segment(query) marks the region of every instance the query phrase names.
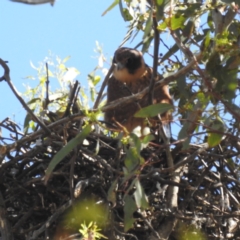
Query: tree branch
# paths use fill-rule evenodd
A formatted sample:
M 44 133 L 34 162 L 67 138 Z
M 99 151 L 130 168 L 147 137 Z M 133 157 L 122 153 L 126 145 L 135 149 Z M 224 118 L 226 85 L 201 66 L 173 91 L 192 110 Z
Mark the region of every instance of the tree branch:
M 51 131 L 46 127 L 44 123 L 40 121 L 40 120 L 33 112 L 28 106 L 18 93 L 18 92 L 12 83 L 10 77 L 10 70 L 5 61 L 3 61 L 0 57 L 0 64 L 3 68 L 4 70 L 4 74 L 0 79 L 0 81 L 5 80 L 8 84 L 10 88 L 16 97 L 20 102 L 26 111 L 30 114 L 34 121 L 36 121 L 44 130 L 47 134 L 51 134 Z

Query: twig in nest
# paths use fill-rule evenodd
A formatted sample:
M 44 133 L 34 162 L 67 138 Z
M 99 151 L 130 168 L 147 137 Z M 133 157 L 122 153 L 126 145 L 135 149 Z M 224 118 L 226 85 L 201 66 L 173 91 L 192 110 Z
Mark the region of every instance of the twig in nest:
M 63 118 L 68 116 L 70 113 L 71 106 L 73 106 L 73 105 L 76 100 L 76 95 L 78 94 L 79 88 L 79 83 L 77 80 L 74 84 L 73 88 L 71 87 L 72 89 L 70 90 L 70 94 L 67 107 L 65 112 L 63 116 Z
M 46 84 L 46 103 L 44 105 L 44 109 L 46 110 L 48 106 L 49 102 L 50 104 L 49 95 L 49 80 L 48 67 L 48 63 L 46 63 L 46 73 L 47 77 Z

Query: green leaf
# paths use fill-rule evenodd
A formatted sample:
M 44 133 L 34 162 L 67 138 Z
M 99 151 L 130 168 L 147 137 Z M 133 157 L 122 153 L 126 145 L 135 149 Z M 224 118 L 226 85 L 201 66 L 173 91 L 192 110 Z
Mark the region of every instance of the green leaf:
M 95 89 L 94 88 L 90 88 L 90 92 L 91 100 L 93 103 L 95 99 Z
M 125 21 L 131 21 L 133 18 L 128 9 L 127 8 L 123 8 L 122 11 L 122 15 Z
M 24 121 L 24 134 L 27 134 L 29 128 L 29 124 L 32 119 L 32 117 L 28 112 L 27 114 Z
M 181 140 L 188 137 L 188 130 L 190 123 L 189 122 L 185 122 L 182 128 L 179 132 L 178 136 L 178 140 Z
M 47 79 L 46 76 L 43 76 L 39 78 L 40 84 L 40 85 L 44 85 Z
M 156 138 L 151 134 L 146 135 L 142 140 L 142 142 L 143 144 L 147 144 Z
M 122 16 L 125 21 L 131 21 L 133 18 L 128 9 L 127 8 L 123 8 L 122 0 L 119 1 L 119 5 L 120 11 Z
M 196 95 L 196 97 L 199 101 L 201 104 L 202 108 L 204 108 L 208 105 L 209 101 L 210 100 L 208 96 L 202 92 L 199 91 Z
M 187 75 L 184 75 L 180 76 L 177 80 L 177 86 L 179 91 L 181 95 L 185 95 L 188 91 L 187 91 L 186 76 Z
M 202 12 L 200 9 L 202 8 L 202 3 L 197 3 L 197 1 L 188 1 L 187 6 L 187 8 L 182 7 L 178 8 L 177 13 L 178 14 L 182 14 L 188 18 L 191 17 L 189 18 L 194 18 L 198 17 L 199 13 L 203 13 Z
M 128 178 L 125 177 L 122 182 L 122 184 L 123 184 L 129 181 L 129 179 L 132 179 L 132 181 L 130 185 L 128 185 L 128 186 L 124 193 L 124 198 L 132 192 L 135 187 L 135 183 L 137 180 L 136 176 L 130 175 L 129 174 Z
M 206 236 L 202 233 L 200 229 L 199 229 L 193 224 L 190 225 L 188 224 L 181 223 L 179 227 L 179 229 L 178 240 L 207 240 Z
M 162 23 L 158 25 L 157 29 L 161 31 L 164 31 L 168 26 L 166 22 L 165 21 L 163 22 Z
M 117 4 L 118 6 L 119 0 L 115 0 L 102 14 L 103 17 L 107 12 L 108 12 L 113 9 Z
M 30 121 L 29 124 L 29 128 L 33 130 L 33 132 L 36 128 L 35 122 L 34 121 Z
M 93 82 L 94 86 L 96 86 L 99 82 L 101 79 L 102 78 L 98 75 L 94 77 Z
M 51 70 L 48 69 L 48 76 L 50 77 L 54 77 L 54 75 Z
M 220 133 L 210 132 L 209 130 L 208 137 L 208 143 L 210 147 L 213 147 L 218 145 L 221 141 L 222 137 L 224 134 L 224 128 L 225 130 L 224 124 L 221 118 L 219 117 L 217 117 L 217 118 L 210 122 L 210 129 L 214 130 L 219 132 Z
M 192 139 L 188 138 L 183 142 L 183 145 L 182 150 L 185 150 L 189 149 L 190 145 L 190 140 Z
M 166 8 L 167 8 L 171 5 L 171 1 L 169 0 L 157 0 L 156 3 L 156 15 L 158 23 L 162 18 L 163 20 L 165 13 L 164 15 Z
M 221 141 L 223 134 L 213 133 L 209 133 L 208 136 L 208 143 L 210 147 L 213 147 L 218 145 Z
M 189 122 L 185 122 L 183 126 L 178 135 L 178 139 L 180 140 L 185 139 L 184 143 L 183 141 L 183 145 L 182 149 L 184 149 L 185 150 L 189 148 L 190 139 L 189 136 L 188 131 L 190 124 Z
M 143 209 L 147 209 L 149 206 L 147 197 L 141 184 L 140 185 L 140 181 L 137 179 L 135 183 L 135 185 L 136 189 L 134 193 L 134 197 L 136 202 L 137 207 Z
M 114 207 L 116 203 L 116 192 L 118 180 L 114 180 L 111 185 L 108 191 L 107 196 L 107 200 L 113 204 Z
M 152 16 L 152 11 L 151 11 L 147 20 L 146 25 L 144 31 L 143 39 L 144 39 L 148 36 L 152 29 L 152 25 L 153 21 Z
M 215 52 L 216 53 L 212 54 L 206 66 L 207 71 L 211 74 L 211 76 L 217 79 L 215 90 L 221 93 L 225 99 L 230 100 L 232 100 L 235 96 L 235 91 L 237 87 L 238 83 L 238 76 L 237 78 L 238 70 L 238 61 L 234 61 L 232 57 L 228 59 L 225 66 L 221 63 L 220 56 L 220 54 Z
M 172 30 L 176 30 L 180 28 L 182 29 L 184 28 L 184 24 L 187 18 L 182 15 L 178 16 L 176 15 L 172 17 L 170 21 L 171 23 L 171 28 Z
M 130 135 L 132 141 L 133 139 L 134 146 L 136 149 L 139 156 L 140 156 L 141 147 L 141 143 L 140 139 L 136 134 L 132 133 Z
M 184 27 L 183 26 L 182 34 L 184 37 L 189 38 L 192 34 L 194 30 L 195 26 L 194 22 L 191 20 L 190 19 Z
M 91 131 L 91 125 L 87 125 L 75 138 L 69 141 L 67 145 L 62 148 L 54 157 L 49 164 L 49 165 L 46 171 L 46 175 L 44 180 L 45 184 L 46 184 L 50 176 L 50 175 L 56 166 L 58 164 L 63 160 L 65 156 L 69 154 L 77 145 L 82 144 L 82 143 L 87 136 L 88 136 Z
M 41 102 L 41 98 L 40 98 L 36 97 L 38 98 L 33 98 L 29 101 L 26 103 L 29 105 L 35 103 L 40 103 Z
M 58 66 L 60 70 L 63 70 L 61 71 L 65 72 L 67 71 L 67 67 L 62 63 L 60 64 L 58 65 L 60 66 Z
M 68 56 L 66 57 L 61 61 L 64 63 L 68 61 L 71 57 L 72 56 Z
M 128 171 L 128 173 L 132 173 L 136 171 L 137 170 L 140 163 L 139 155 L 137 149 L 134 147 L 130 147 L 130 149 L 128 149 L 126 153 L 127 155 L 124 162 L 126 167 Z
M 133 222 L 134 224 L 135 220 L 133 217 L 133 214 L 137 209 L 136 203 L 134 201 L 131 196 L 127 195 L 126 195 L 125 199 L 123 200 L 125 200 L 124 209 L 124 231 L 126 232 L 131 228 L 133 227 Z
M 164 22 L 159 25 L 158 24 L 158 29 L 161 30 L 165 30 L 167 26 L 171 28 L 171 30 L 183 29 L 185 28 L 184 22 L 188 19 L 182 15 L 174 15 L 174 16 L 170 18 L 166 18 Z
M 144 53 L 148 50 L 151 43 L 153 39 L 153 37 L 154 36 L 150 35 L 148 36 L 144 39 L 143 40 L 143 44 L 141 52 L 142 50 L 142 53 Z
M 89 233 L 89 231 L 86 231 L 88 227 L 91 227 L 91 231 L 95 232 L 95 234 L 101 230 L 97 227 L 105 227 L 107 223 L 108 215 L 108 211 L 111 211 L 108 208 L 107 204 L 101 203 L 103 204 L 97 204 L 95 199 L 89 195 L 85 195 L 84 200 L 82 201 L 76 201 L 74 205 L 74 208 L 66 209 L 68 210 L 64 213 L 63 224 L 69 224 L 69 221 L 71 221 L 71 227 L 75 229 L 79 228 L 80 225 L 81 227 L 82 233 Z M 88 224 L 87 226 L 85 223 L 86 221 Z M 71 219 L 75 219 L 72 222 Z M 96 227 L 93 226 L 96 224 Z
M 126 148 L 126 157 L 124 161 L 126 168 L 125 174 L 125 179 L 127 179 L 133 175 L 136 174 L 137 171 L 139 171 L 139 167 L 145 162 L 143 157 L 141 155 L 142 144 L 140 139 L 136 134 L 132 133 L 131 132 L 129 142 L 130 146 L 127 150 Z
M 207 21 L 208 25 L 211 31 L 212 32 L 213 32 L 215 28 L 213 20 L 211 11 L 210 10 L 208 14 Z
M 204 49 L 208 49 L 209 45 L 210 45 L 211 39 L 210 31 L 209 30 L 205 36 L 204 41 L 203 47 L 204 45 Z
M 169 110 L 173 109 L 173 106 L 171 104 L 163 103 L 157 103 L 159 104 L 154 104 L 141 109 L 137 112 L 134 115 L 134 117 L 144 118 L 153 117 L 166 112 Z

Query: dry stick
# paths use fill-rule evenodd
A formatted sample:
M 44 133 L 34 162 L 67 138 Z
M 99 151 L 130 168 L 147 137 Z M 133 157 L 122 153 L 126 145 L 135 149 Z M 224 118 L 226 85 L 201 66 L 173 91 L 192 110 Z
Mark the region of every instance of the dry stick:
M 149 92 L 149 101 L 153 99 L 154 91 L 154 85 L 156 85 L 155 80 L 157 76 L 158 57 L 159 47 L 159 33 L 157 29 L 157 23 L 155 14 L 153 12 L 153 16 L 154 38 L 154 54 L 153 69 L 153 73 L 149 90 L 153 93 Z M 177 222 L 177 221 L 176 217 L 172 218 L 171 217 L 166 219 L 165 223 L 160 226 L 157 230 L 158 235 L 156 236 L 153 231 L 151 235 L 150 240 L 159 239 L 168 239 L 169 236 L 175 226 Z M 168 168 L 172 169 L 174 166 L 174 164 L 169 144 L 170 144 L 170 139 L 167 137 L 163 127 L 163 126 L 162 122 L 160 128 L 160 135 L 166 145 L 166 151 Z M 177 186 L 168 186 L 168 197 L 167 195 L 168 203 L 168 207 L 172 210 L 174 210 L 178 205 L 177 201 L 178 197 L 178 191 L 179 187 Z M 180 182 L 180 177 L 179 177 L 181 170 L 181 168 L 179 168 L 172 172 L 171 181 L 178 183 Z M 159 115 L 159 120 L 161 120 L 161 118 Z
M 0 64 L 3 68 L 4 70 L 4 74 L 0 79 L 0 81 L 5 80 L 8 84 L 14 94 L 21 103 L 22 105 L 29 114 L 30 114 L 34 121 L 36 121 L 44 130 L 47 134 L 51 134 L 51 131 L 46 127 L 44 123 L 42 123 L 39 119 L 28 106 L 18 93 L 18 92 L 12 83 L 10 77 L 10 70 L 6 63 L 0 57 Z
M 0 220 L 1 222 L 0 227 L 1 239 L 9 240 L 13 240 L 13 236 L 11 226 L 7 217 L 7 212 L 5 204 L 5 199 L 3 197 L 1 191 L 0 194 Z
M 153 72 L 150 85 L 149 88 L 149 103 L 152 104 L 153 104 L 154 90 L 155 83 L 158 75 L 157 69 L 158 65 L 158 61 L 159 45 L 160 41 L 159 40 L 159 32 L 157 28 L 158 24 L 157 26 L 156 14 L 157 13 L 153 12 L 153 19 L 154 37 L 154 48 L 153 67 Z M 167 145 L 166 150 L 168 165 L 169 168 L 171 168 L 174 166 L 172 157 L 169 145 L 170 142 L 163 129 L 163 124 L 161 124 L 161 137 L 162 137 L 165 144 Z
M 10 1 L 17 2 L 31 5 L 35 5 L 49 3 L 53 6 L 55 1 L 56 0 L 33 0 L 35 1 L 31 0 L 12 0 Z
M 73 106 L 75 97 L 78 92 L 79 82 L 77 81 L 76 80 L 72 89 L 71 87 L 70 94 L 68 101 L 68 104 L 65 112 L 63 116 L 64 117 L 68 116 L 70 113 L 71 106 Z
M 20 231 L 20 229 L 24 224 L 28 218 L 29 219 L 31 217 L 34 211 L 34 207 L 31 208 L 24 214 L 23 215 L 17 222 L 18 223 L 15 223 L 11 230 L 16 233 L 18 231 Z M 3 239 L 5 239 L 4 237 Z
M 159 44 L 159 33 L 157 27 L 156 13 L 152 9 L 153 13 L 152 17 L 153 21 L 154 37 L 154 48 L 153 65 L 153 71 L 150 83 L 149 90 L 149 96 L 148 94 L 149 99 L 149 103 L 150 105 L 153 104 L 154 94 L 154 87 L 158 74 L 157 70 L 158 66 L 158 62 Z
M 46 63 L 46 73 L 47 77 L 46 84 L 46 103 L 44 105 L 44 109 L 46 110 L 48 106 L 49 102 L 50 104 L 49 95 L 49 80 L 48 67 L 48 63 Z
M 100 90 L 94 105 L 93 108 L 96 109 L 97 109 L 103 94 L 103 92 L 108 82 L 108 80 L 113 71 L 114 67 L 113 65 L 112 65 L 107 74 L 103 82 Z
M 39 129 L 39 130 L 28 135 L 15 142 L 11 144 L 7 144 L 6 147 L 6 152 L 9 152 L 15 149 L 19 146 L 22 146 L 24 143 L 35 140 L 35 139 L 39 138 L 39 136 L 43 134 L 43 129 Z M 51 129 L 57 126 L 65 123 L 69 121 L 73 121 L 86 117 L 81 113 L 77 113 L 79 114 L 75 114 L 62 119 L 60 119 L 48 125 L 48 129 Z
M 59 208 L 57 209 L 53 215 L 49 217 L 47 221 L 37 230 L 35 230 L 30 238 L 27 239 L 31 240 L 37 239 L 37 237 L 42 233 L 48 228 L 49 228 L 52 223 L 62 214 L 70 207 L 72 206 L 72 200 L 70 200 L 64 204 Z

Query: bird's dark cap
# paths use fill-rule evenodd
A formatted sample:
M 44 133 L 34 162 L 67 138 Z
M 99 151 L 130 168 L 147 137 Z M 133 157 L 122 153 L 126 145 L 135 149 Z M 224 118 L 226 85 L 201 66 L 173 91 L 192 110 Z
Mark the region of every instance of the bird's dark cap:
M 144 62 L 143 57 L 141 52 L 135 49 L 127 48 L 128 47 L 124 47 L 117 49 L 115 52 L 113 60 L 113 63 L 116 69 L 119 70 L 126 68 L 129 73 L 135 73 L 137 69 L 138 69 L 144 65 Z

